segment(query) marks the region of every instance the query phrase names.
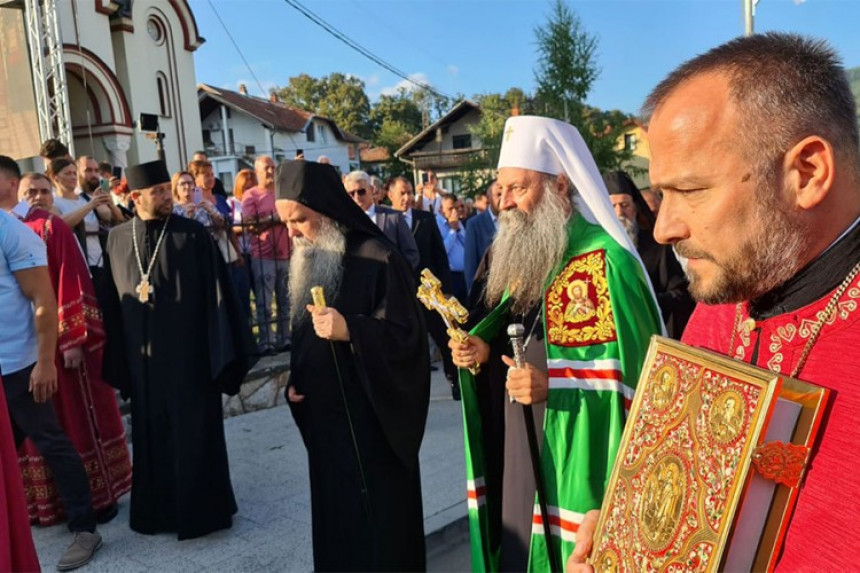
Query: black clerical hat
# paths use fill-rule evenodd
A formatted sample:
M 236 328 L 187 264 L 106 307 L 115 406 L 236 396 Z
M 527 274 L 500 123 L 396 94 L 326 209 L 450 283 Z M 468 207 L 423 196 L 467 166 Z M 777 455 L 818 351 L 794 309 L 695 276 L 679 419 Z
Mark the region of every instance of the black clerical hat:
M 128 186 L 130 191 L 145 189 L 164 183 L 169 183 L 171 178 L 164 161 L 157 160 L 128 167 L 125 173 Z
M 309 161 L 295 161 L 285 160 L 278 166 L 276 174 L 276 198 L 296 201 L 352 230 L 386 240 L 385 236 L 376 225 L 347 194 L 340 177 L 333 166 Z
M 653 229 L 655 222 L 655 217 L 653 213 L 636 185 L 627 173 L 623 171 L 610 171 L 602 173 L 602 178 L 609 194 L 609 195 L 620 194 L 625 194 L 630 195 L 637 208 L 638 217 L 640 226 L 647 230 Z

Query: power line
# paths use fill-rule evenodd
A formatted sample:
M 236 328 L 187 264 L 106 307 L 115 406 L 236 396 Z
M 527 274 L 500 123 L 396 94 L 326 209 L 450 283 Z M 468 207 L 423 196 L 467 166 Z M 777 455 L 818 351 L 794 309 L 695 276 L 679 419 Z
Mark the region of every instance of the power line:
M 360 45 L 307 8 L 302 5 L 296 0 L 283 0 L 289 5 L 337 39 L 359 53 L 390 72 L 420 88 L 425 90 L 437 96 L 450 100 L 456 99 L 437 90 L 428 84 L 418 81 Z
M 225 32 L 256 83 L 261 93 L 265 94 L 266 92 L 241 50 L 226 26 L 212 3 L 212 0 L 207 0 L 214 14 L 221 24 Z M 298 147 L 298 145 L 293 137 L 290 133 L 285 131 L 284 133 L 290 140 L 294 146 Z
M 243 54 L 237 43 L 233 37 L 214 6 L 211 0 L 207 0 L 211 8 L 240 57 L 248 69 L 249 72 L 257 84 L 261 93 L 265 95 L 266 92 L 250 65 Z
M 448 65 L 436 55 L 425 49 L 423 44 L 415 42 L 400 30 L 400 26 L 388 26 L 388 32 L 397 36 L 407 45 L 411 48 L 420 52 L 425 56 L 433 60 L 442 66 Z M 362 3 L 360 0 L 351 0 L 353 5 L 372 21 L 381 22 L 383 18 L 366 7 L 367 2 Z

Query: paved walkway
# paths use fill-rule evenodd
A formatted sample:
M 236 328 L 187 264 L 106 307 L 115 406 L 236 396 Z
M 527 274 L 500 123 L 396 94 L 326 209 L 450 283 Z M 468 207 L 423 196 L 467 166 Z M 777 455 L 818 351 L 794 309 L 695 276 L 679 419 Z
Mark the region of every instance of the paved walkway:
M 174 535 L 144 536 L 131 531 L 128 525 L 129 497 L 122 498 L 118 517 L 99 529 L 105 541 L 93 562 L 79 571 L 137 572 L 142 571 L 176 572 L 197 571 L 312 571 L 311 523 L 306 454 L 297 429 L 287 408 L 281 406 L 226 419 L 225 426 L 233 484 L 239 508 L 232 529 L 215 533 L 203 538 L 178 542 Z M 434 372 L 429 417 L 420 456 L 421 462 L 425 522 L 431 566 L 434 556 L 446 552 L 448 547 L 459 547 L 462 555 L 463 518 L 466 514 L 464 462 L 460 402 L 453 402 L 442 372 Z M 52 570 L 71 538 L 63 524 L 49 528 L 34 527 L 33 534 L 42 567 L 46 572 Z M 442 560 L 446 569 L 468 569 L 465 557 L 451 561 L 449 556 Z

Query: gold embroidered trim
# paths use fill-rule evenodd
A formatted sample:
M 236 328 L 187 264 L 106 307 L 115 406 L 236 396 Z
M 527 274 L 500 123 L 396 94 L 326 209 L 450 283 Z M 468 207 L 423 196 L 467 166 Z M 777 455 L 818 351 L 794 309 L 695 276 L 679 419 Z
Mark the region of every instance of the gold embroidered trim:
M 560 346 L 582 346 L 609 342 L 617 340 L 616 328 L 609 294 L 604 250 L 598 250 L 573 257 L 551 284 L 546 293 L 546 310 L 548 338 L 548 343 Z

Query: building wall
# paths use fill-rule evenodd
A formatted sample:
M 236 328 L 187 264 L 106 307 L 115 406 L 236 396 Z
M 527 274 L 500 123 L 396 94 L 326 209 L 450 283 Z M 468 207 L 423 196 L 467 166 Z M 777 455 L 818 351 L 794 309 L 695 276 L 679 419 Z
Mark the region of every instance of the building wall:
M 647 171 L 650 163 L 650 144 L 647 138 L 647 133 L 643 127 L 639 125 L 633 125 L 628 129 L 619 137 L 616 145 L 617 149 L 623 149 L 629 140 L 633 142 L 633 157 L 623 166 L 639 189 L 645 189 L 650 187 L 650 183 Z
M 478 122 L 480 118 L 480 114 L 477 110 L 473 110 L 468 113 L 453 123 L 448 125 L 442 136 L 442 141 L 437 143 L 434 139 L 428 142 L 421 147 L 416 147 L 412 152 L 430 152 L 439 150 L 446 151 L 454 150 L 453 140 L 456 135 L 471 135 L 471 147 L 477 149 L 482 147 L 481 141 L 474 135 L 470 131 L 470 127 Z
M 187 48 L 183 23 L 174 8 L 175 3 L 162 0 L 135 0 L 130 18 L 112 32 L 109 16 L 97 11 L 94 2 L 57 2 L 62 39 L 68 50 L 75 52 L 80 48 L 87 56 L 67 52 L 65 57 L 76 153 L 92 155 L 99 159 L 128 165 L 157 159 L 156 142 L 127 124 L 138 119 L 141 112 L 159 115 L 159 130 L 165 134 L 164 147 L 168 170 L 175 171 L 185 165 L 195 150 L 202 148 L 202 140 L 197 102 L 195 70 L 192 51 Z M 105 67 L 127 103 L 126 117 L 118 117 L 104 101 L 109 98 L 116 103 L 116 90 L 98 83 L 96 71 Z M 148 23 L 152 19 L 157 22 L 159 32 L 155 39 L 150 35 Z M 159 74 L 161 78 L 161 97 L 159 93 Z
M 202 148 L 202 139 L 196 93 L 196 82 L 193 53 L 185 49 L 182 22 L 167 2 L 156 0 L 136 0 L 133 5 L 132 18 L 135 33 L 119 32 L 117 37 L 126 57 L 118 61 L 118 74 L 127 94 L 134 94 L 129 99 L 132 117 L 136 120 L 141 112 L 159 114 L 159 128 L 165 134 L 164 145 L 168 169 L 172 172 L 184 167 L 195 150 Z M 157 159 L 155 142 L 136 130 L 130 155 L 130 164 Z M 154 20 L 161 29 L 161 37 L 155 40 L 149 33 L 149 21 Z M 162 77 L 162 93 L 165 99 L 163 114 L 159 90 L 158 76 Z
M 97 12 L 93 6 L 93 2 L 76 2 L 77 10 L 73 10 L 73 1 L 57 1 L 56 6 L 62 39 L 65 44 L 80 45 L 96 55 L 111 69 L 115 69 L 115 65 L 109 19 L 107 15 Z
M 233 148 L 238 155 L 246 155 L 246 147 L 253 146 L 253 152 L 247 155 L 256 156 L 265 154 L 273 156 L 276 161 L 294 158 L 298 149 L 302 149 L 306 159 L 314 161 L 321 155 L 326 155 L 331 159 L 331 163 L 345 173 L 350 169 L 348 146 L 345 142 L 337 140 L 333 131 L 327 122 L 314 120 L 315 141 L 309 142 L 304 132 L 275 132 L 269 140 L 270 132 L 262 126 L 259 120 L 232 109 L 227 122 L 227 155 L 231 155 L 229 134 L 232 129 Z M 210 131 L 210 139 L 216 150 L 211 155 L 223 155 L 225 150 L 223 137 L 221 108 L 220 107 L 201 120 L 202 128 Z M 228 169 L 231 163 L 211 158 L 222 169 Z M 212 130 L 217 126 L 219 130 Z

